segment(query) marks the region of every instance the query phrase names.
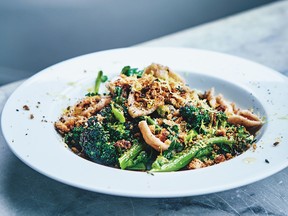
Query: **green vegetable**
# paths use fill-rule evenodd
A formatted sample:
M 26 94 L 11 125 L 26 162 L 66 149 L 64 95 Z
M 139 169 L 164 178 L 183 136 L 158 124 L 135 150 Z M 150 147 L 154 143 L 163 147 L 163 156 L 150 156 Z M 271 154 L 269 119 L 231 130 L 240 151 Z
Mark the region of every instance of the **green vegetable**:
M 226 127 L 228 123 L 227 120 L 228 118 L 225 113 L 220 111 L 221 112 L 217 112 L 216 115 L 216 128 L 224 128 Z
M 78 126 L 80 127 L 75 127 L 70 131 L 66 134 L 65 135 L 64 139 L 65 143 L 69 143 L 70 145 L 70 147 L 72 147 L 78 144 L 80 140 L 81 133 L 83 133 L 84 129 L 84 127 L 82 126 Z
M 158 107 L 156 111 L 157 111 L 158 114 L 162 117 L 166 117 L 170 112 L 169 106 L 167 105 L 162 105 Z
M 149 116 L 144 116 L 144 118 L 147 122 L 149 125 L 154 125 L 155 127 L 155 131 L 157 132 L 161 131 L 162 128 Z
M 193 129 L 191 129 L 187 134 L 184 139 L 184 143 L 187 144 L 192 142 L 193 138 L 197 136 L 199 134 Z
M 115 117 L 112 111 L 112 110 L 111 106 L 107 106 L 105 107 L 98 112 L 98 114 L 102 116 L 103 118 L 104 116 L 103 122 L 102 122 L 104 126 L 108 123 L 120 122 L 115 118 Z
M 179 126 L 177 125 L 173 125 L 170 130 L 175 133 L 177 134 L 179 131 Z
M 94 119 L 90 119 L 88 123 L 88 125 L 80 135 L 79 144 L 82 148 L 84 153 L 86 154 L 89 159 L 93 161 L 104 165 L 111 166 L 116 166 L 116 165 L 118 161 L 118 155 L 116 149 L 109 141 L 109 135 L 104 129 L 102 125 Z
M 131 131 L 126 126 L 124 123 L 117 122 L 111 123 L 113 122 L 108 122 L 110 123 L 103 124 L 103 126 L 108 133 L 109 133 L 110 141 L 115 143 L 116 141 L 121 140 L 130 140 L 131 138 Z
M 132 163 L 134 164 L 128 167 L 127 168 L 127 169 L 132 170 L 141 170 L 143 171 L 147 169 L 147 166 L 146 165 L 149 159 L 149 157 L 146 151 L 141 151 L 136 158 L 137 159 L 134 159 Z
M 104 106 L 101 110 L 92 113 L 86 123 L 86 117 L 82 125 L 73 127 L 70 131 L 66 133 L 60 129 L 59 130 L 64 137 L 65 142 L 76 153 L 94 162 L 108 166 L 120 168 L 126 170 L 131 170 L 159 172 L 164 172 L 175 171 L 183 169 L 195 158 L 202 160 L 213 160 L 221 154 L 228 158 L 228 153 L 233 157 L 245 151 L 255 142 L 254 137 L 244 126 L 234 125 L 228 123 L 226 114 L 211 107 L 204 105 L 205 101 L 198 101 L 197 106 L 187 105 L 179 108 L 179 113 L 174 106 L 174 102 L 169 100 L 169 95 L 164 101 L 164 105 L 158 107 L 156 111 L 146 116 L 141 116 L 133 119 L 128 112 L 127 101 L 133 85 L 125 82 L 126 77 L 123 75 L 140 78 L 143 74 L 143 70 L 126 66 L 121 70 L 123 81 L 112 83 L 110 90 L 113 89 L 109 94 L 111 98 L 111 103 Z M 142 120 L 145 120 L 154 134 L 158 139 L 166 144 L 170 144 L 168 149 L 159 152 L 144 142 L 144 137 L 149 142 L 143 134 L 138 125 Z M 92 96 L 99 95 L 99 90 L 102 82 L 106 82 L 109 78 L 104 75 L 102 71 L 99 71 L 95 82 L 94 92 L 89 93 L 85 96 Z M 143 84 L 143 89 L 137 93 L 137 100 L 139 95 L 139 101 L 149 102 L 150 98 L 143 98 L 145 92 L 149 89 L 149 85 Z M 170 93 L 185 94 L 187 89 L 180 85 L 173 89 L 169 89 Z M 158 78 L 154 77 L 157 87 L 162 84 L 162 80 Z M 83 110 L 87 109 L 84 105 Z M 168 78 L 165 82 L 169 82 Z M 202 103 L 203 107 L 199 107 Z
M 119 159 L 119 164 L 121 169 L 124 169 L 135 166 L 136 164 L 134 160 L 135 159 L 136 159 L 139 154 L 143 151 L 143 144 L 139 143 L 138 141 L 134 140 L 132 147 L 123 154 Z M 141 160 L 138 160 L 138 164 L 140 161 Z
M 255 143 L 254 136 L 249 133 L 244 126 L 238 126 L 236 130 L 235 138 L 237 141 L 237 145 L 233 145 L 232 152 L 233 152 L 237 155 L 242 153 L 242 152 L 247 150 L 253 143 L 254 141 Z M 235 126 L 231 127 L 231 128 L 235 130 Z
M 125 118 L 123 110 L 119 109 L 121 108 L 116 108 L 112 102 L 111 104 L 112 112 L 117 120 L 122 123 L 124 123 L 126 121 Z
M 122 116 L 122 111 L 117 109 L 120 113 L 120 120 L 115 117 L 119 117 L 118 112 L 115 112 L 115 106 L 111 104 L 111 106 L 106 106 L 97 114 L 103 117 L 102 124 L 104 128 L 104 129 L 109 135 L 109 141 L 111 142 L 115 142 L 119 140 L 131 140 L 132 133 L 131 129 L 131 125 L 129 125 L 126 121 L 122 122 L 121 118 L 126 118 Z M 114 108 L 114 114 L 113 112 L 112 105 Z
M 125 101 L 126 101 L 126 98 L 122 96 L 123 92 L 123 89 L 121 87 L 117 86 L 116 85 L 114 92 L 114 94 L 112 100 L 116 103 L 122 106 L 123 106 Z
M 96 96 L 99 92 L 99 90 L 101 82 L 103 83 L 107 81 L 108 79 L 109 78 L 105 75 L 103 75 L 103 71 L 99 71 L 97 77 L 95 81 L 94 92 L 93 92 Z
M 132 137 L 131 132 L 124 123 L 121 123 L 117 120 L 115 118 L 110 107 L 108 106 L 101 110 L 98 114 L 106 115 L 107 119 L 104 119 L 102 123 L 98 122 L 97 117 L 90 117 L 85 128 L 84 126 L 75 127 L 69 132 L 64 137 L 66 143 L 71 147 L 76 147 L 78 150 L 83 152 L 90 160 L 95 162 L 101 164 L 114 167 L 119 165 L 118 158 L 124 153 L 118 149 L 113 144 L 119 140 L 131 140 Z M 137 163 L 140 163 L 139 158 Z
M 210 116 L 208 111 L 202 108 L 197 107 L 190 105 L 186 105 L 188 106 L 181 107 L 179 110 L 180 114 L 187 123 L 189 128 L 194 129 L 199 132 L 200 132 L 201 127 L 203 129 L 204 127 L 210 123 Z
M 126 75 L 127 76 L 131 76 L 135 75 L 138 77 L 136 78 L 141 78 L 143 74 L 144 71 L 142 70 L 138 70 L 138 68 L 131 68 L 130 66 L 126 66 L 122 69 L 121 73 Z
M 174 138 L 170 145 L 168 149 L 163 152 L 163 156 L 167 158 L 168 159 L 170 159 L 178 153 L 182 151 L 184 148 L 183 144 L 182 144 L 175 139 Z
M 104 75 L 101 77 L 101 82 L 104 83 L 108 80 L 108 76 Z
M 148 124 L 157 126 L 161 127 L 149 116 L 144 116 L 144 117 L 146 120 Z
M 209 138 L 205 140 L 199 141 L 197 143 L 177 154 L 175 154 L 173 158 L 169 160 L 162 155 L 158 156 L 157 158 L 152 165 L 152 167 L 151 171 L 154 172 L 164 172 L 175 171 L 179 170 L 188 165 L 191 160 L 202 150 L 205 148 L 209 147 L 214 144 L 219 144 L 224 143 L 228 145 L 231 145 L 236 142 L 234 140 L 230 140 L 229 141 L 227 137 L 212 137 L 214 138 Z

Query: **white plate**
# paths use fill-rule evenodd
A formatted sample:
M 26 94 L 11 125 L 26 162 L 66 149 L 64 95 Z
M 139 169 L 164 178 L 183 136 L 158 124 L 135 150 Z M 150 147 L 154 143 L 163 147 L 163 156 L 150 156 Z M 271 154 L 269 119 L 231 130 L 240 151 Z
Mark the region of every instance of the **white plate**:
M 287 78 L 271 69 L 240 58 L 208 51 L 178 48 L 130 48 L 104 51 L 78 57 L 52 66 L 40 72 L 23 83 L 9 98 L 3 110 L 2 117 L 2 129 L 7 142 L 14 153 L 24 162 L 36 170 L 45 175 L 64 183 L 88 190 L 110 194 L 137 197 L 171 197 L 197 195 L 226 190 L 254 182 L 276 173 L 287 166 L 288 158 L 287 132 L 288 124 L 288 110 L 287 106 L 288 84 Z M 142 68 L 154 62 L 166 65 L 177 72 L 181 72 L 191 87 L 204 90 L 213 86 L 231 101 L 235 101 L 241 108 L 254 108 L 255 112 L 265 117 L 266 123 L 258 136 L 257 150 L 250 150 L 235 158 L 220 164 L 197 170 L 168 173 L 156 173 L 152 175 L 145 172 L 125 171 L 98 165 L 75 155 L 65 146 L 60 137 L 54 130 L 53 122 L 57 120 L 65 108 L 84 96 L 88 89 L 92 87 L 98 71 L 102 70 L 111 78 L 121 71 L 122 67 L 128 65 L 135 67 Z M 22 109 L 23 105 L 29 105 L 30 111 Z M 273 146 L 274 141 L 280 141 L 280 145 Z M 32 113 L 34 118 L 30 119 Z M 270 163 L 265 162 L 266 158 Z

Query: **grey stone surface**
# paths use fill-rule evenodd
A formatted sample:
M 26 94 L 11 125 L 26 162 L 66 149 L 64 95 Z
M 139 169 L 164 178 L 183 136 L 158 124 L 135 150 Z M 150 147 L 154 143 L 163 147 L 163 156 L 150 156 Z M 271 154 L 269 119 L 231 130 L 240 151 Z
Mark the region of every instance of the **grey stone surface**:
M 276 0 L 255 0 L 251 1 L 235 0 L 229 5 L 230 0 L 184 0 L 180 2 L 173 0 L 123 0 L 119 1 L 99 0 L 59 0 L 0 0 L 0 85 L 26 78 L 51 65 L 70 58 L 92 52 L 114 48 L 129 46 L 188 28 L 255 7 L 275 1 Z
M 288 215 L 288 172 L 287 168 L 276 174 L 265 179 L 249 185 L 223 192 L 199 196 L 181 198 L 153 199 L 130 198 L 105 195 L 76 188 L 57 182 L 42 175 L 22 163 L 9 149 L 1 133 L 0 136 L 0 215 L 76 215 L 169 215 L 242 215 Z M 288 71 L 288 1 L 283 1 L 268 6 L 202 26 L 164 37 L 141 45 L 142 46 L 176 46 L 201 48 L 225 52 L 247 58 L 271 67 L 287 75 Z M 0 88 L 0 112 L 8 97 L 21 82 L 17 82 Z
M 278 3 L 270 4 L 270 6 L 264 6 L 257 9 L 242 13 L 197 27 L 189 29 L 170 35 L 159 38 L 154 40 L 139 44 L 139 46 L 166 46 L 187 47 L 211 50 L 231 54 L 248 59 L 263 64 L 276 70 L 284 74 L 288 75 L 288 69 L 287 65 L 288 57 L 288 1 L 286 0 Z

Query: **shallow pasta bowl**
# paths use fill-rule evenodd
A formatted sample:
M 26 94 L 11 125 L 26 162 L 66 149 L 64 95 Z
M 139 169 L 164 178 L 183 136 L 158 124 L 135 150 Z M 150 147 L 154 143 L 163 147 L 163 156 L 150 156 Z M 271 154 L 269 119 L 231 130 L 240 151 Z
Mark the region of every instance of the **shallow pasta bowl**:
M 124 196 L 139 197 L 172 197 L 198 195 L 226 190 L 251 183 L 269 176 L 287 167 L 288 161 L 288 148 L 287 141 L 288 115 L 286 98 L 288 94 L 288 79 L 284 76 L 273 70 L 253 62 L 229 55 L 203 50 L 179 48 L 125 48 L 94 53 L 71 59 L 52 66 L 38 73 L 27 80 L 11 95 L 3 109 L 1 123 L 4 136 L 11 150 L 25 163 L 42 174 L 64 183 L 81 188 L 97 192 Z M 93 87 L 95 78 L 100 69 L 111 79 L 119 73 L 123 67 L 129 65 L 133 67 L 143 68 L 152 63 L 158 63 L 169 66 L 173 70 L 180 73 L 191 87 L 204 91 L 214 86 L 216 93 L 221 93 L 229 100 L 234 102 L 241 108 L 251 109 L 264 118 L 265 123 L 257 136 L 257 149 L 251 149 L 239 156 L 228 161 L 209 167 L 200 169 L 167 173 L 152 173 L 121 170 L 100 165 L 81 158 L 71 152 L 54 128 L 54 123 L 68 105 L 72 105 L 81 98 Z

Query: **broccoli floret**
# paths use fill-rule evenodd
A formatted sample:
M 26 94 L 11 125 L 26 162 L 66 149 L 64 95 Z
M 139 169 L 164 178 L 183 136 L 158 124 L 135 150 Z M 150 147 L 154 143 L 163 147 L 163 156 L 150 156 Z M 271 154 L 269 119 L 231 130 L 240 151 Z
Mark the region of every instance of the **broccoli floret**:
M 110 143 L 105 143 L 107 144 L 102 144 L 102 149 L 100 159 L 100 161 L 99 161 L 101 164 L 115 167 L 118 163 L 118 155 L 117 150 L 114 145 L 113 145 Z
M 127 98 L 123 97 L 123 92 L 124 92 L 122 87 L 118 86 L 116 86 L 114 92 L 112 96 L 113 96 L 112 99 L 116 104 L 123 105 L 125 103 L 126 99 Z
M 142 70 L 138 70 L 138 68 L 131 68 L 130 66 L 126 66 L 122 69 L 121 73 L 126 75 L 127 76 L 131 76 L 135 75 L 138 77 L 136 78 L 141 78 L 143 74 L 144 71 Z
M 100 115 L 104 117 L 104 118 L 101 125 L 102 125 L 107 134 L 109 134 L 109 141 L 111 142 L 115 142 L 122 139 L 129 140 L 132 135 L 131 132 L 129 125 L 130 126 L 128 122 L 121 122 L 116 118 L 114 112 L 113 114 L 111 106 L 105 106 L 99 113 L 98 111 L 98 115 Z M 94 122 L 98 120 L 95 118 L 90 118 L 88 121 L 88 125 L 90 124 L 89 122 Z
M 227 121 L 228 117 L 227 116 L 224 112 L 220 111 L 221 112 L 217 112 L 215 118 L 216 116 L 216 128 L 222 128 L 220 127 L 224 128 L 226 127 L 228 122 Z
M 98 163 L 109 166 L 116 166 L 116 165 L 118 161 L 118 157 L 116 149 L 109 141 L 109 135 L 104 129 L 102 125 L 93 118 L 89 120 L 88 125 L 81 134 L 80 136 L 79 143 L 87 157 L 91 160 Z
M 103 124 L 109 123 L 113 123 L 118 122 L 122 123 L 126 122 L 129 118 L 128 110 L 124 105 L 123 107 L 115 103 L 111 104 L 101 109 L 97 114 L 102 116 L 103 117 Z
M 116 119 L 113 113 L 112 112 L 111 106 L 107 106 L 103 108 L 97 113 L 100 115 L 104 117 L 103 122 L 103 124 L 109 123 L 113 123 L 117 120 Z
M 120 86 L 116 86 L 114 92 L 115 97 L 120 97 L 122 94 L 123 90 Z
M 75 127 L 64 136 L 64 142 L 67 143 L 67 144 L 70 148 L 75 147 L 79 150 L 80 149 L 82 148 L 79 145 L 80 137 L 84 130 L 84 127 L 82 126 L 78 126 L 80 127 Z
M 250 135 L 250 134 L 246 129 L 244 126 L 241 125 L 237 127 L 237 134 L 236 134 L 238 138 L 238 139 L 242 140 L 243 139 L 247 140 L 247 139 Z
M 109 134 L 110 140 L 111 142 L 115 142 L 119 140 L 129 140 L 131 136 L 131 132 L 130 131 L 127 127 L 126 124 L 122 123 L 114 122 L 116 123 L 107 123 L 103 125 L 105 129 Z
M 184 139 L 184 142 L 186 145 L 192 142 L 194 137 L 195 137 L 199 134 L 193 129 L 192 129 L 189 131 L 188 132 Z
M 188 128 L 193 129 L 197 130 L 195 131 L 200 131 L 201 128 L 203 128 L 203 126 L 208 125 L 210 122 L 210 116 L 208 111 L 202 108 L 200 108 L 190 105 L 186 105 L 188 106 L 181 107 L 179 111 L 180 111 L 180 114 L 187 123 Z
M 237 153 L 242 153 L 242 152 L 247 150 L 255 140 L 254 141 L 254 136 L 249 133 L 244 126 L 237 126 L 237 131 L 235 137 L 236 135 L 237 145 L 235 147 L 235 151 L 239 152 Z
M 179 134 L 179 126 L 178 125 L 174 125 L 171 127 L 171 131 L 172 131 L 177 134 L 178 132 Z
M 83 152 L 87 158 L 94 162 L 105 165 L 114 167 L 119 165 L 118 158 L 127 152 L 121 152 L 113 145 L 119 140 L 132 140 L 132 134 L 128 123 L 121 123 L 115 119 L 111 111 L 111 107 L 107 106 L 98 113 L 105 117 L 102 122 L 98 122 L 97 117 L 92 117 L 88 119 L 86 126 L 81 126 L 73 128 L 70 132 L 66 134 L 65 139 L 69 146 L 76 145 L 78 150 Z M 141 157 L 143 166 L 144 164 L 144 154 L 138 155 L 138 154 L 143 147 L 139 148 L 137 153 L 133 159 L 133 163 L 129 166 L 136 166 L 132 169 L 140 169 Z M 134 149 L 136 146 L 131 148 Z
M 238 125 L 239 126 L 231 125 L 230 125 L 226 127 L 227 133 L 231 134 L 230 135 L 230 139 L 236 140 L 234 144 L 230 146 L 226 145 L 223 145 L 219 144 L 220 149 L 216 152 L 223 154 L 227 153 L 231 153 L 233 155 L 238 155 L 242 153 L 248 149 L 254 141 L 254 136 L 249 133 L 244 126 Z

